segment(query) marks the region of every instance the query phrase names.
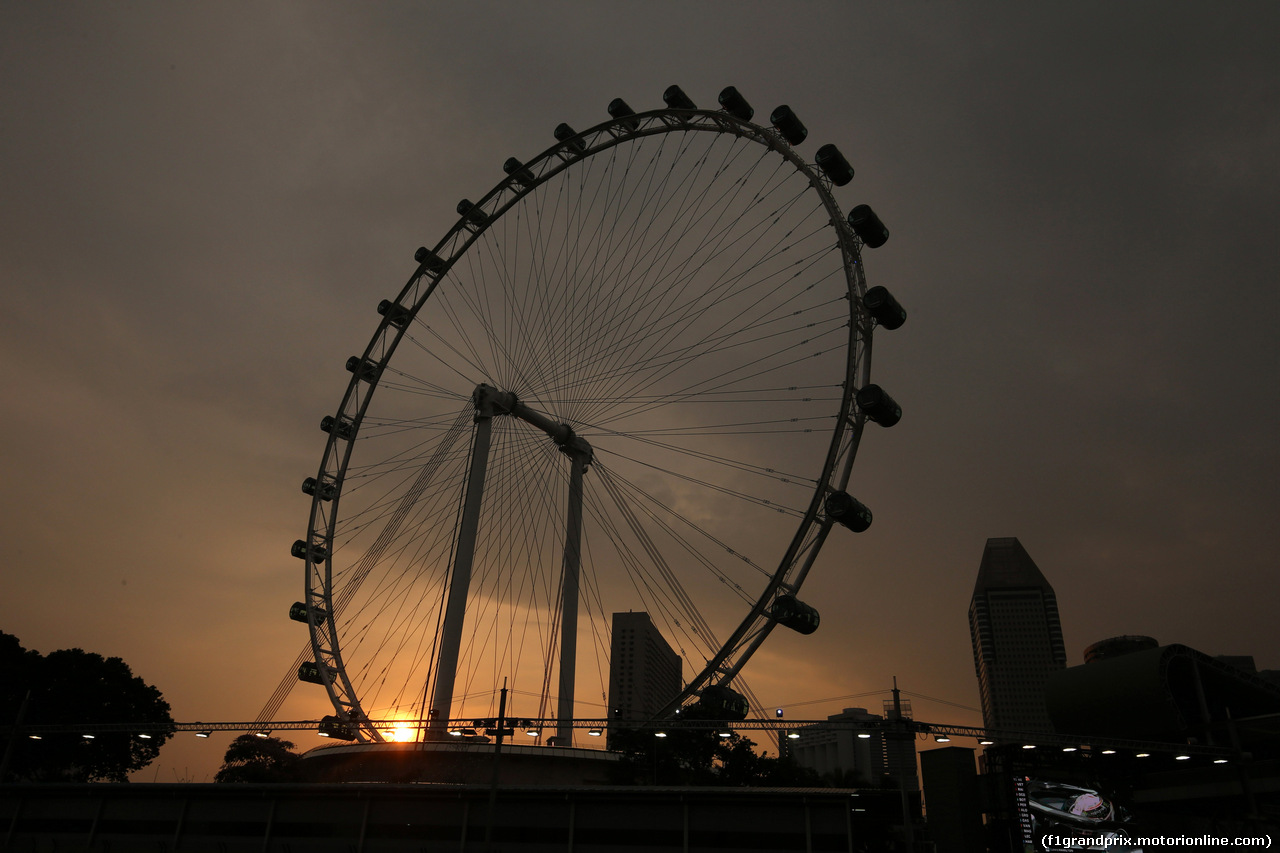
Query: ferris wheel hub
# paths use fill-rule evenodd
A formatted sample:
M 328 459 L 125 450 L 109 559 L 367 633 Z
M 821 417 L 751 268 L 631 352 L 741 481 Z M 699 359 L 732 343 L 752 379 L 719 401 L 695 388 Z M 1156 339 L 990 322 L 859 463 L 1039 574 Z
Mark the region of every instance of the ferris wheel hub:
M 584 465 L 589 465 L 593 459 L 593 450 L 590 444 L 582 438 L 567 424 L 560 422 L 522 403 L 513 392 L 499 390 L 482 382 L 475 389 L 472 398 L 476 411 L 475 420 L 488 419 L 498 415 L 509 414 L 537 428 L 549 436 L 564 453 L 572 458 L 581 459 Z

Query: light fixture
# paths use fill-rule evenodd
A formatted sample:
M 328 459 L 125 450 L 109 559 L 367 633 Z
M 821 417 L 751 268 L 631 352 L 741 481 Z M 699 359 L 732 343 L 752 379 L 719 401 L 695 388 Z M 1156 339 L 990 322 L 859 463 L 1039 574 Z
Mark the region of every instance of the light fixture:
M 793 731 L 787 733 L 787 739 L 800 739 L 800 733 Z
M 209 738 L 211 735 L 211 731 L 205 730 L 196 732 L 196 736 L 200 738 Z
M 867 732 L 861 732 L 856 735 L 860 739 L 869 739 L 873 736 Z
M 1074 746 L 1067 746 L 1062 748 L 1062 752 L 1075 752 L 1078 748 Z
M 1037 745 L 1033 744 L 1025 744 L 1021 746 L 1024 750 L 1035 749 Z
M 153 736 L 150 733 L 144 732 L 137 734 L 138 739 L 152 739 Z
M 259 738 L 263 738 L 264 739 L 270 736 L 270 729 L 263 729 L 258 731 L 254 732 L 254 735 Z
M 1138 758 L 1146 758 L 1150 756 L 1150 753 L 1143 752 L 1141 753 L 1137 753 L 1135 757 Z
M 456 728 L 450 728 L 447 733 L 451 736 L 460 737 L 462 733 L 460 729 Z
M 602 735 L 602 730 L 599 728 L 591 728 L 588 733 L 591 737 L 598 737 Z
M 38 734 L 29 734 L 28 737 L 33 740 L 42 740 L 42 736 Z
M 992 745 L 996 742 L 989 738 L 984 737 L 978 741 L 979 745 L 990 746 L 988 745 Z
M 1179 754 L 1175 756 L 1175 760 L 1189 760 L 1191 755 L 1184 754 Z
M 85 733 L 81 736 L 87 740 L 91 740 L 96 738 L 96 735 L 89 733 Z
M 1220 758 L 1213 761 L 1214 764 L 1223 764 L 1228 763 L 1228 759 L 1224 758 Z
M 532 727 L 528 727 L 525 732 L 526 735 L 530 737 L 539 737 L 540 731 L 536 728 Z
M 718 732 L 718 736 L 722 739 L 727 739 L 732 737 L 732 731 L 729 727 L 724 727 Z
M 655 732 L 655 737 L 662 738 L 666 738 L 668 734 L 664 731 L 660 730 Z
M 1112 749 L 1105 749 L 1101 751 L 1101 754 L 1108 755 L 1116 754 L 1116 750 Z
M 937 743 L 949 743 L 951 739 L 945 734 L 939 734 L 934 736 Z

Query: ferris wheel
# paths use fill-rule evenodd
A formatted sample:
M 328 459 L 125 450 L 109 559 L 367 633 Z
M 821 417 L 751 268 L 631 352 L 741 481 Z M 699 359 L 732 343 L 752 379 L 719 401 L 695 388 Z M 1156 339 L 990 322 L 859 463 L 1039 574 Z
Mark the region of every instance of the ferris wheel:
M 812 165 L 797 151 L 808 132 L 790 108 L 779 106 L 766 127 L 734 87 L 720 92 L 718 109 L 700 109 L 673 85 L 662 108 L 637 113 L 619 98 L 609 105 L 609 119 L 580 133 L 561 123 L 550 147 L 528 160 L 508 159 L 504 177 L 480 200 L 459 202 L 457 221 L 434 246 L 419 248 L 407 284 L 377 306 L 376 327 L 365 352 L 348 358 L 349 379 L 337 409 L 321 423 L 327 439 L 317 474 L 302 485 L 312 499 L 307 533 L 292 550 L 305 564 L 305 598 L 290 613 L 309 627 L 313 657 L 298 676 L 325 686 L 339 719 L 359 740 L 383 740 L 375 721 L 397 712 L 442 729 L 450 719 L 491 716 L 495 686 L 508 678 L 526 717 L 550 720 L 559 743 L 572 743 L 572 719 L 606 717 L 611 614 L 642 610 L 683 660 L 683 688 L 670 697 L 665 713 L 731 689 L 733 679 L 776 625 L 811 633 L 818 611 L 797 595 L 833 525 L 864 531 L 872 514 L 845 491 L 865 421 L 896 424 L 902 410 L 869 377 L 873 327 L 898 328 L 906 313 L 884 287 L 867 289 L 860 252 L 884 244 L 889 232 L 866 204 L 843 214 L 833 192 L 854 173 L 835 145 L 819 147 Z

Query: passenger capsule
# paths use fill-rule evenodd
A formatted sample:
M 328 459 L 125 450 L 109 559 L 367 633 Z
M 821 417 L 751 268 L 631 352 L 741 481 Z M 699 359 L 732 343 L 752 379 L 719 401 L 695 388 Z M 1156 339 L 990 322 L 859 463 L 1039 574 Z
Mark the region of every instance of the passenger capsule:
M 459 215 L 463 217 L 474 226 L 481 227 L 487 223 L 489 218 L 487 214 L 467 199 L 463 199 L 458 204 L 456 208 Z
M 321 422 L 321 429 L 325 432 L 345 440 L 349 440 L 355 435 L 355 430 L 354 423 L 344 415 L 340 420 L 330 416 L 325 416 Z
M 770 617 L 780 624 L 806 635 L 814 633 L 819 628 L 820 617 L 816 609 L 791 595 L 782 595 L 775 599 L 769 613 Z
M 727 113 L 744 121 L 750 121 L 754 115 L 754 110 L 741 94 L 732 85 L 722 90 L 718 99 L 721 106 Z
M 300 665 L 298 672 L 298 679 L 303 682 L 315 684 L 323 685 L 324 681 L 321 675 L 319 667 L 314 661 L 307 661 Z
M 608 106 L 608 112 L 615 119 L 626 119 L 635 115 L 635 111 L 621 98 L 614 98 Z M 633 131 L 638 128 L 638 121 L 633 120 L 621 122 L 624 126 Z
M 318 735 L 341 740 L 355 740 L 356 736 L 351 727 L 335 715 L 325 715 L 320 722 L 318 730 Z
M 869 206 L 864 204 L 858 206 L 851 210 L 848 216 L 848 222 L 855 232 L 863 241 L 866 246 L 873 249 L 882 246 L 888 239 L 889 233 L 886 227 Z
M 303 493 L 314 497 L 318 497 L 324 501 L 331 501 L 337 494 L 337 484 L 328 480 L 321 482 L 313 477 L 308 477 L 303 481 L 301 489 Z
M 825 503 L 825 510 L 828 517 L 857 533 L 863 532 L 868 529 L 872 521 L 872 515 L 869 509 L 846 492 L 840 491 L 827 496 Z
M 871 420 L 886 428 L 894 426 L 900 421 L 902 412 L 901 407 L 882 388 L 874 384 L 869 384 L 858 390 L 855 396 L 855 402 L 859 409 Z
M 414 257 L 416 262 L 424 266 L 425 270 L 435 274 L 442 272 L 445 265 L 443 260 L 433 252 L 425 247 L 419 247 L 416 251 Z
M 585 143 L 580 139 L 574 139 L 577 135 L 573 128 L 566 123 L 561 123 L 554 129 L 554 135 L 557 140 L 563 143 L 568 147 L 579 153 L 585 151 Z
M 770 122 L 782 135 L 790 145 L 795 146 L 803 142 L 807 136 L 807 129 L 794 113 L 789 106 L 783 105 L 776 108 L 771 115 Z
M 696 105 L 692 101 L 683 91 L 678 85 L 671 85 L 664 91 L 663 98 L 668 107 L 673 109 L 690 110 L 696 109 Z
M 296 602 L 291 605 L 289 612 L 289 616 L 292 620 L 304 623 L 308 623 L 308 606 L 303 602 Z M 326 612 L 320 608 L 311 608 L 315 613 L 318 620 L 325 618 Z
M 389 323 L 393 326 L 399 329 L 403 329 L 407 327 L 411 319 L 409 310 L 389 300 L 382 300 L 379 304 L 377 309 L 379 314 L 388 318 Z
M 291 548 L 291 553 L 295 558 L 302 559 L 306 559 L 310 558 L 312 562 L 319 562 L 324 560 L 327 556 L 327 548 L 322 544 L 312 544 L 309 549 L 307 541 L 300 539 L 294 542 Z
M 372 382 L 376 377 L 378 369 L 377 363 L 365 358 L 353 355 L 346 361 L 346 370 L 354 374 L 363 381 Z
M 503 167 L 504 171 L 522 185 L 527 187 L 533 184 L 535 180 L 533 173 L 516 158 L 512 157 L 505 161 Z
M 877 322 L 881 326 L 888 330 L 894 330 L 902 326 L 906 320 L 907 314 L 905 310 L 884 286 L 875 286 L 867 290 L 863 297 L 863 305 Z
M 727 720 L 744 720 L 749 712 L 749 704 L 744 696 L 725 685 L 717 684 L 704 688 L 695 707 L 695 715 L 706 719 Z
M 820 147 L 816 153 L 815 162 L 828 178 L 837 186 L 847 185 L 854 178 L 854 170 L 845 157 L 834 144 L 827 144 Z

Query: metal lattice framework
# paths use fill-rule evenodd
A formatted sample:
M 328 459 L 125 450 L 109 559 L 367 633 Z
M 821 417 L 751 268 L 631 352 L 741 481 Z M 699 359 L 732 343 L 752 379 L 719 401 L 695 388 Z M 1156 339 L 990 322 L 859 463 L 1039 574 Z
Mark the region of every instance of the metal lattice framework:
M 424 530 L 452 530 L 463 484 L 455 474 L 470 450 L 474 386 L 489 381 L 572 432 L 589 437 L 596 454 L 587 499 L 588 551 L 602 564 L 626 564 L 630 578 L 657 578 L 648 598 L 675 601 L 666 622 L 687 631 L 695 672 L 666 710 L 686 704 L 709 684 L 728 684 L 772 630 L 774 601 L 799 590 L 832 526 L 823 501 L 847 485 L 865 419 L 853 395 L 869 383 L 872 319 L 863 305 L 862 242 L 843 216 L 827 177 L 797 153 L 778 132 L 719 110 L 663 109 L 617 117 L 580 133 L 558 133 L 557 143 L 525 163 L 508 161 L 508 176 L 474 205 L 460 204 L 460 219 L 421 260 L 397 296 L 380 305 L 381 320 L 363 354 L 348 361 L 352 376 L 336 412 L 324 422 L 329 435 L 315 480 L 307 535 L 299 555 L 305 559 L 307 617 L 317 673 L 340 717 L 351 722 L 362 739 L 381 740 L 369 703 L 370 686 L 399 678 L 388 658 L 427 659 L 431 616 L 426 609 L 397 617 L 421 601 L 443 601 L 449 584 L 440 567 L 454 559 L 452 538 L 427 539 Z M 691 534 L 653 505 L 686 491 L 702 496 L 696 506 L 726 500 L 755 536 L 752 513 L 782 517 L 791 534 L 741 548 L 719 535 L 721 516 Z M 760 430 L 795 444 L 777 458 L 811 466 L 804 475 L 715 452 L 747 432 L 748 411 L 788 416 L 757 419 L 783 425 Z M 698 563 L 742 601 L 736 624 L 701 618 L 682 565 Z M 533 509 L 486 496 L 488 516 L 511 520 L 512 549 L 543 552 L 549 533 L 519 526 Z M 523 452 L 554 483 L 568 476 L 551 470 L 557 447 L 536 434 Z M 822 382 L 822 414 L 811 414 L 815 383 L 785 378 L 791 361 L 805 378 L 816 365 L 835 371 Z M 488 539 L 479 546 L 495 577 L 520 559 Z M 372 654 L 372 639 L 355 652 L 354 629 L 399 618 Z M 716 420 L 684 413 L 710 401 L 732 411 Z M 607 608 L 607 588 L 587 577 L 582 595 Z M 560 487 L 540 492 L 537 504 L 560 505 Z M 542 490 L 528 479 L 511 487 L 512 494 Z M 755 492 L 738 485 L 752 476 L 769 481 Z M 789 426 L 805 420 L 821 424 L 820 450 L 812 428 Z M 505 329 L 524 325 L 534 331 L 499 340 Z M 479 594 L 499 599 L 502 587 L 494 581 Z M 513 582 L 506 583 L 551 587 L 541 576 Z M 399 367 L 406 350 L 418 360 L 418 368 Z M 395 485 L 376 491 L 367 484 L 377 476 Z M 423 507 L 448 487 L 456 497 Z M 749 582 L 740 579 L 732 562 L 745 564 Z M 677 413 L 667 434 L 660 417 Z M 382 410 L 373 401 L 393 397 Z

